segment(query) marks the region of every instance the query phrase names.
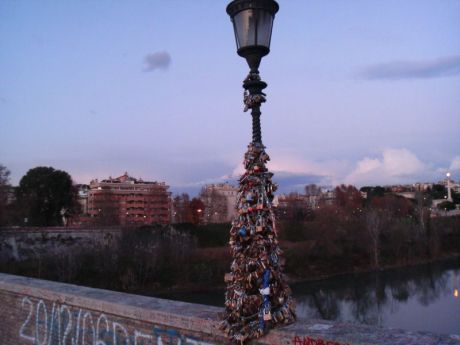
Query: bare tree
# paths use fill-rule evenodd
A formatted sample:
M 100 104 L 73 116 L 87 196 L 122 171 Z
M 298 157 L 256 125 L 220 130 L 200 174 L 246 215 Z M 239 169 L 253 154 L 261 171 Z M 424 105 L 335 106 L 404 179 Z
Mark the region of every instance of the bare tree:
M 183 193 L 180 195 L 176 195 L 173 200 L 173 223 L 191 223 L 193 216 L 190 203 L 191 203 L 189 195 L 187 193 Z
M 98 225 L 119 225 L 120 223 L 118 204 L 114 198 L 113 193 L 109 190 L 103 190 L 94 200 L 94 207 L 97 211 L 97 215 L 95 219 L 94 218 L 94 223 Z
M 200 193 L 199 197 L 204 204 L 206 210 L 204 220 L 207 223 L 221 223 L 226 222 L 228 217 L 227 200 L 225 196 L 213 188 L 209 188 L 203 187 Z
M 375 269 L 380 269 L 380 239 L 383 226 L 383 221 L 382 212 L 374 209 L 368 209 L 365 215 L 365 219 L 366 229 L 368 233 L 372 243 L 372 252 Z
M 8 195 L 10 186 L 9 183 L 9 179 L 10 171 L 4 166 L 0 164 L 0 226 L 4 224 L 6 216 L 6 208 L 8 201 Z

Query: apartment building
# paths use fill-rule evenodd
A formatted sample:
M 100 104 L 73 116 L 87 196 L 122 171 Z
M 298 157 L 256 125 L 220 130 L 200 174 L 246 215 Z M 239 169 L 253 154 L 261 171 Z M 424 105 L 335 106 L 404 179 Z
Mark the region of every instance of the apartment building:
M 96 179 L 90 182 L 88 194 L 88 215 L 96 222 L 102 224 L 118 224 L 122 225 L 137 224 L 145 224 L 160 223 L 165 224 L 170 223 L 171 202 L 170 197 L 169 186 L 162 182 L 155 182 L 145 181 L 131 177 L 127 172 L 120 177 L 114 178 L 110 177 L 101 181 Z

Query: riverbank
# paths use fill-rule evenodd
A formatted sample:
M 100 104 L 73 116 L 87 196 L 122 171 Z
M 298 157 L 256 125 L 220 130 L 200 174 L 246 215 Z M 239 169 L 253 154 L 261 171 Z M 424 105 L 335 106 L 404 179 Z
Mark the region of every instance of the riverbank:
M 330 272 L 314 275 L 298 276 L 290 274 L 286 274 L 286 279 L 289 284 L 293 284 L 317 282 L 343 276 L 360 275 L 379 272 L 385 272 L 413 267 L 422 267 L 428 265 L 440 263 L 459 262 L 460 264 L 460 252 L 443 255 L 442 257 L 422 260 L 389 265 L 376 269 L 370 266 L 368 267 L 355 267 L 351 270 L 338 272 Z M 216 292 L 217 291 L 224 291 L 226 285 L 225 285 L 222 276 L 222 281 L 220 284 L 198 283 L 187 283 L 164 288 L 159 288 L 152 292 L 148 290 L 144 291 L 140 290 L 135 292 L 138 294 L 163 298 L 176 294 Z
M 92 247 L 86 246 L 71 246 L 69 241 L 52 241 L 45 235 L 33 243 L 33 255 L 23 255 L 27 241 L 16 241 L 14 248 L 19 259 L 0 260 L 0 271 L 2 272 L 124 292 L 148 295 L 161 295 L 176 292 L 194 293 L 200 291 L 212 291 L 224 288 L 223 276 L 229 271 L 232 259 L 227 246 L 230 224 L 199 225 L 183 224 L 170 226 L 154 226 L 138 228 L 120 229 L 120 234 L 115 237 L 105 238 Z M 340 222 L 330 220 L 327 224 L 319 216 L 314 220 L 297 224 L 296 234 L 302 239 L 292 240 L 288 235 L 291 224 L 280 222 L 279 233 L 281 248 L 285 251 L 286 265 L 284 271 L 290 283 L 321 280 L 348 274 L 355 274 L 423 264 L 436 261 L 459 257 L 460 239 L 460 217 L 433 220 L 423 233 L 412 221 L 397 219 L 381 232 L 378 247 L 371 246 L 366 228 L 361 224 L 362 218 L 339 218 Z M 12 243 L 7 241 L 3 249 Z M 81 237 L 76 233 L 75 238 Z M 376 265 L 376 252 L 378 260 Z

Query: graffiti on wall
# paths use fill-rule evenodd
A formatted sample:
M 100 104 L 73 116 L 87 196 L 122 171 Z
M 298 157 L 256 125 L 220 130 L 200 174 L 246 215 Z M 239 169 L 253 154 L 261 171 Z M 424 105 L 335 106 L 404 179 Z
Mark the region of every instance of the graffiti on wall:
M 319 338 L 313 338 L 306 336 L 302 337 L 296 336 L 292 339 L 292 344 L 295 345 L 348 345 L 350 344 L 340 343 L 336 341 L 326 340 Z
M 108 316 L 103 313 L 95 314 L 88 310 L 80 308 L 76 309 L 67 305 L 54 302 L 49 306 L 42 299 L 36 300 L 26 296 L 21 300 L 21 308 L 24 318 L 19 329 L 19 336 L 22 340 L 35 345 L 164 345 L 168 344 L 187 345 L 214 345 L 190 336 L 184 336 L 176 329 L 165 329 L 155 325 L 149 333 L 130 328 L 119 322 L 111 320 Z

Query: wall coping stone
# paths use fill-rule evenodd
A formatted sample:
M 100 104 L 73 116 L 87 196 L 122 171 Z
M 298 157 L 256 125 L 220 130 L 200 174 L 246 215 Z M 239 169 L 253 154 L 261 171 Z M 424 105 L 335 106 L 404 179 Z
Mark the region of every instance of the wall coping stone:
M 0 273 L 0 294 L 5 293 L 47 300 L 78 307 L 115 315 L 125 318 L 152 323 L 187 331 L 200 332 L 208 338 L 215 338 L 221 344 L 226 343 L 217 327 L 218 323 L 218 313 L 223 312 L 222 308 L 156 298 L 92 288 L 32 278 Z M 281 345 L 287 344 L 298 345 L 460 345 L 460 335 L 442 335 L 426 332 L 417 332 L 319 320 L 312 320 L 300 319 L 294 324 L 272 330 L 270 334 L 250 344 Z

